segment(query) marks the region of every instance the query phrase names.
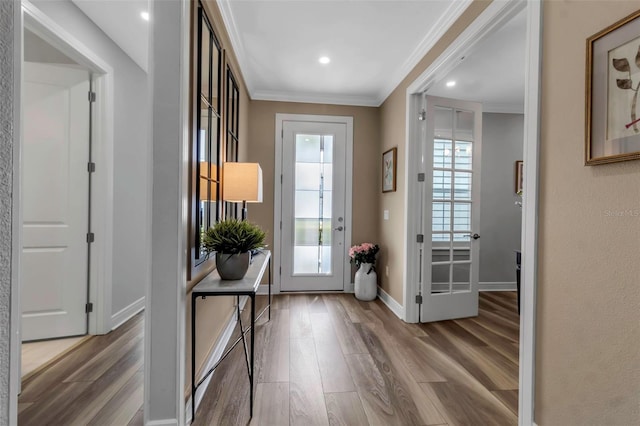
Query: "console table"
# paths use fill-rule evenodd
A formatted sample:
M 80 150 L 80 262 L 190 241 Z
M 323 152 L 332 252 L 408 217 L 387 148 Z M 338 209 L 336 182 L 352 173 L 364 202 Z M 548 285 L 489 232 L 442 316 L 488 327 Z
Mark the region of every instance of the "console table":
M 252 256 L 252 262 L 244 278 L 240 280 L 222 280 L 215 270 L 193 288 L 192 292 L 191 331 L 191 368 L 192 424 L 195 419 L 196 390 L 239 343 L 243 343 L 250 386 L 250 418 L 253 414 L 254 360 L 255 322 L 268 310 L 268 317 L 270 321 L 271 289 L 271 251 L 263 250 Z M 208 296 L 236 296 L 237 317 L 240 331 L 240 336 L 224 353 L 212 368 L 196 383 L 195 373 L 196 333 L 196 300 L 200 297 L 204 300 Z M 268 269 L 268 304 L 256 317 L 255 297 L 264 274 Z M 240 309 L 240 296 L 248 296 L 251 300 L 251 323 L 245 329 L 242 324 Z M 245 336 L 250 331 L 250 351 L 247 350 L 247 344 Z

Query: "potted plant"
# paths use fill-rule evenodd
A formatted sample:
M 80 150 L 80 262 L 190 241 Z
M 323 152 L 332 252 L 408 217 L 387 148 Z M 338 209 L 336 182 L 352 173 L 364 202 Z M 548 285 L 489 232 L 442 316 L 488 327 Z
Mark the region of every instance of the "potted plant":
M 217 223 L 212 227 L 205 231 L 203 242 L 203 246 L 209 253 L 216 252 L 216 266 L 220 277 L 224 280 L 238 280 L 243 278 L 248 269 L 250 261 L 250 251 L 264 246 L 265 232 L 255 224 L 246 221 L 242 221 L 235 219 L 226 219 Z
M 370 301 L 375 299 L 377 295 L 377 275 L 375 269 L 376 254 L 378 253 L 380 247 L 376 244 L 368 243 L 362 243 L 362 244 L 351 247 L 349 251 L 350 262 L 355 264 L 358 269 L 356 272 L 354 281 L 355 289 L 355 296 L 360 300 Z

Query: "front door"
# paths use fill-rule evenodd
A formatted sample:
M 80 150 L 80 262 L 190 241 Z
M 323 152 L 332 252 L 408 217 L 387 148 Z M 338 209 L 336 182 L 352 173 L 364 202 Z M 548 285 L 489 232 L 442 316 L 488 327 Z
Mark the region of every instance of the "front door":
M 281 260 L 281 291 L 319 291 L 344 290 L 347 253 L 345 247 L 345 237 L 349 231 L 346 221 L 346 155 L 348 131 L 346 123 L 306 121 L 283 121 L 282 145 Z
M 425 181 L 423 197 L 423 215 L 424 253 L 422 259 L 423 283 L 422 287 L 423 303 L 421 307 L 421 321 L 427 322 L 474 316 L 478 315 L 479 227 L 481 128 L 482 110 L 480 104 L 443 98 L 426 97 L 426 135 L 423 147 Z
M 88 174 L 90 121 L 88 92 L 90 88 L 88 71 L 62 66 L 26 62 L 24 66 L 23 145 L 22 173 L 23 223 L 22 278 L 22 337 L 24 341 L 87 334 L 85 306 L 87 301 L 87 239 L 89 208 L 88 200 L 89 182 Z

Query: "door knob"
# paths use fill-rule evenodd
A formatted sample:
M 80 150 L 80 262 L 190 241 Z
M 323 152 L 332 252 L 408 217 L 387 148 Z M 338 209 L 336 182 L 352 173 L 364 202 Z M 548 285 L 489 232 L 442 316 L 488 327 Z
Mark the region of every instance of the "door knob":
M 480 237 L 480 235 L 476 233 L 472 234 L 465 234 L 464 236 L 470 237 L 474 239 L 475 240 L 479 239 Z
M 343 231 L 344 227 L 343 229 L 343 226 L 339 226 L 333 229 L 336 231 Z

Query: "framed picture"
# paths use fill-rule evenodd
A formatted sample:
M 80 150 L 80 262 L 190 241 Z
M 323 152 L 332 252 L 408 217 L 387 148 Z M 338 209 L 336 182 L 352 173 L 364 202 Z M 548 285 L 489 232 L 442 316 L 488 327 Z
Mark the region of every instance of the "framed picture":
M 523 170 L 523 161 L 521 160 L 515 162 L 515 193 L 521 195 L 523 190 L 523 181 L 524 177 Z
M 640 159 L 640 101 L 638 92 L 640 91 L 640 10 L 639 10 L 587 39 L 586 90 L 586 112 L 585 165 L 593 165 L 636 159 Z
M 383 154 L 382 161 L 382 192 L 396 192 L 396 181 L 397 159 L 397 148 L 394 147 Z

